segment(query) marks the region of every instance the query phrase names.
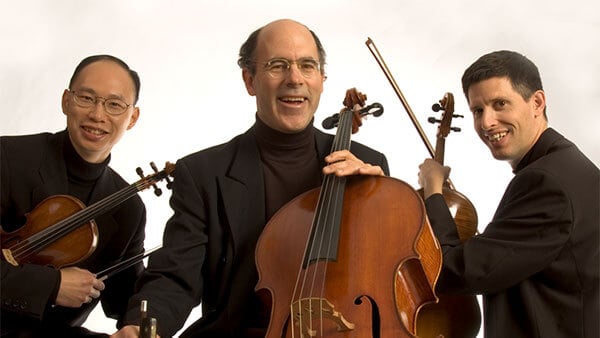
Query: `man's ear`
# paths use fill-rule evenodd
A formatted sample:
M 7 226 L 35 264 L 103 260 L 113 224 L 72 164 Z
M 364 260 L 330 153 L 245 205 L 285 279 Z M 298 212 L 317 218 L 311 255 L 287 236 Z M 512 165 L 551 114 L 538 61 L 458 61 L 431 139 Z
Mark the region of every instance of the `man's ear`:
M 67 115 L 67 109 L 69 102 L 69 93 L 68 89 L 65 89 L 62 96 L 61 103 L 63 114 Z
M 127 130 L 130 130 L 136 123 L 139 117 L 140 112 L 139 107 L 135 107 L 132 109 L 134 109 L 133 113 L 130 119 L 130 122 L 127 128 Z
M 242 71 L 242 75 L 245 86 L 249 95 L 254 96 L 256 95 L 256 90 L 255 92 L 253 81 L 255 76 L 251 74 L 250 71 L 245 68 Z
M 544 111 L 546 107 L 546 102 L 545 95 L 544 91 L 540 90 L 537 90 L 532 96 L 531 101 L 532 99 L 532 105 L 535 112 L 536 116 L 542 116 L 544 115 Z

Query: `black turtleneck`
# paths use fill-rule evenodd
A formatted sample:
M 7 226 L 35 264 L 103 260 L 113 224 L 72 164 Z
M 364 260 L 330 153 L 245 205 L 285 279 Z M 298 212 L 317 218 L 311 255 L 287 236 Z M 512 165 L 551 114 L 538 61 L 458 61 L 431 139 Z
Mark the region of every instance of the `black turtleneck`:
M 320 162 L 317 155 L 314 130 L 312 123 L 303 131 L 293 134 L 282 133 L 269 127 L 256 116 L 256 121 L 253 127 L 253 131 L 257 142 L 262 162 L 265 188 L 265 204 L 267 220 L 279 209 L 285 204 L 298 195 L 318 186 L 321 182 Z M 268 326 L 270 306 L 261 301 L 255 294 L 249 301 L 246 320 L 242 337 L 247 338 L 264 337 Z
M 86 161 L 77 153 L 72 144 L 69 137 L 65 137 L 63 154 L 67 170 L 68 182 L 68 194 L 75 197 L 88 206 L 91 193 L 97 180 L 102 174 L 110 161 L 110 155 L 101 163 L 90 163 Z
M 315 143 L 314 129 L 311 124 L 301 132 L 292 134 L 283 133 L 273 129 L 260 120 L 257 115 L 254 130 L 263 165 L 265 188 L 265 196 L 266 214 L 268 219 L 282 206 L 298 195 L 319 186 L 322 176 Z

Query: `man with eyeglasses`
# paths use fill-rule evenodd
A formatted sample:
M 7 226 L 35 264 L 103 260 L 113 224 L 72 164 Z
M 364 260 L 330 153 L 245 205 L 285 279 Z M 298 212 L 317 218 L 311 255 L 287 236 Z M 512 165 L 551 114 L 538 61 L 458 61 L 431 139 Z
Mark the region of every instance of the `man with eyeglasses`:
M 111 55 L 95 55 L 83 59 L 74 71 L 68 87 L 62 95 L 62 110 L 66 117 L 66 130 L 55 133 L 0 137 L 1 159 L 1 208 L 0 212 L 2 231 L 14 232 L 31 225 L 25 217 L 43 200 L 59 195 L 71 195 L 87 206 L 129 186 L 109 165 L 112 147 L 119 142 L 124 133 L 135 125 L 139 115 L 139 108 L 135 106 L 138 99 L 140 84 L 139 75 L 121 60 Z M 108 335 L 89 331 L 81 326 L 100 300 L 106 315 L 117 320 L 124 314 L 129 296 L 133 293 L 135 281 L 143 269 L 142 262 L 103 281 L 94 274 L 127 258 L 143 252 L 146 212 L 141 198 L 137 195 L 95 219 L 98 230 L 96 247 L 91 256 L 74 266 L 57 268 L 24 262 L 8 263 L 5 251 L 1 262 L 1 337 L 104 337 Z M 70 255 L 69 248 L 65 248 L 65 252 L 56 255 Z
M 256 121 L 249 130 L 228 142 L 187 156 L 177 162 L 171 202 L 174 214 L 166 225 L 162 249 L 152 253 L 147 270 L 139 281 L 140 291 L 130 299 L 129 311 L 124 321 L 127 325 L 112 337 L 138 337 L 140 319 L 139 303 L 148 300 L 148 315 L 157 319 L 158 334 L 164 338 L 176 334 L 193 308 L 202 302 L 202 318 L 185 330 L 179 337 L 264 337 L 269 318 L 269 305 L 259 300 L 254 291 L 258 278 L 254 258 L 256 244 L 263 228 L 272 215 L 282 206 L 296 196 L 320 185 L 324 174 L 343 176 L 356 174 L 377 175 L 388 174 L 387 160 L 383 154 L 353 141 L 350 151 L 330 152 L 333 137 L 314 128 L 313 121 L 323 89 L 325 52 L 317 36 L 305 26 L 295 21 L 285 19 L 272 22 L 252 33 L 241 47 L 238 63 L 242 70 L 242 77 L 248 93 L 256 98 Z

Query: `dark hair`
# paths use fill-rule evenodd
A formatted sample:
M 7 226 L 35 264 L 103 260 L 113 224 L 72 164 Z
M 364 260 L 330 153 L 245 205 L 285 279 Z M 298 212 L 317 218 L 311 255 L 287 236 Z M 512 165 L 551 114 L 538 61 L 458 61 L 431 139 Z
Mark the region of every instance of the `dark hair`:
M 237 63 L 241 69 L 246 68 L 254 75 L 256 71 L 254 56 L 256 48 L 258 41 L 258 37 L 264 26 L 251 33 L 247 39 L 240 48 L 239 53 L 239 57 Z M 311 34 L 316 44 L 319 56 L 319 60 L 321 68 L 321 73 L 324 73 L 324 69 L 326 58 L 326 53 L 318 36 L 311 30 L 307 28 Z
M 79 63 L 74 72 L 69 82 L 69 90 L 76 78 L 83 69 L 87 66 L 95 62 L 105 60 L 111 61 L 116 63 L 128 72 L 134 84 L 135 94 L 134 101 L 134 105 L 138 101 L 141 83 L 138 73 L 130 68 L 125 62 L 118 58 L 111 55 L 102 54 L 104 55 L 95 55 L 89 56 L 85 58 Z
M 503 50 L 499 50 L 482 56 L 466 69 L 462 77 L 462 85 L 464 94 L 468 100 L 468 91 L 471 85 L 490 78 L 497 77 L 507 77 L 511 83 L 514 90 L 521 95 L 527 101 L 536 90 L 543 90 L 541 78 L 537 66 L 531 61 L 523 55 L 513 51 Z

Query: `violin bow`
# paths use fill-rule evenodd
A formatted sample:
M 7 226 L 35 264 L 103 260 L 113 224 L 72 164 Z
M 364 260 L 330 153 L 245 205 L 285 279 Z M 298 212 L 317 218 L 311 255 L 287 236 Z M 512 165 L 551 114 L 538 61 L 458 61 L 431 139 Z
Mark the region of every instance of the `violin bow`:
M 134 265 L 162 247 L 162 244 L 144 252 L 131 257 L 125 260 L 103 270 L 97 273 L 98 278 L 101 282 L 116 274 Z

